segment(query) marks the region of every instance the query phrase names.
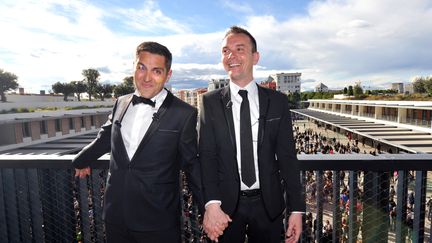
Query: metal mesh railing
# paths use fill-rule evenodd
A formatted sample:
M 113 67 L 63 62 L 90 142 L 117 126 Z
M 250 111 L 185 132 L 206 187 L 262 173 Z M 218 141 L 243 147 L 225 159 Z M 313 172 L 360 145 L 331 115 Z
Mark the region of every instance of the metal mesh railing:
M 430 166 L 431 155 L 417 155 L 402 159 L 403 155 L 392 155 L 391 159 L 381 156 L 374 157 L 368 156 L 364 158 L 358 155 L 303 155 L 299 156 L 303 172 L 304 198 L 307 203 L 307 210 L 304 219 L 304 229 L 301 242 L 425 242 L 430 240 L 431 224 L 428 215 L 432 206 L 428 201 L 432 193 Z M 103 166 L 96 166 L 92 171 L 92 175 L 86 179 L 75 179 L 68 157 L 63 160 L 58 158 L 48 159 L 41 164 L 38 158 L 21 160 L 15 156 L 12 163 L 5 163 L 0 157 L 0 242 L 105 242 L 104 225 L 101 218 L 107 161 L 102 161 Z M 182 242 L 205 242 L 197 209 L 193 204 L 188 190 L 184 187 L 182 199 Z M 394 214 L 389 213 L 394 210 Z

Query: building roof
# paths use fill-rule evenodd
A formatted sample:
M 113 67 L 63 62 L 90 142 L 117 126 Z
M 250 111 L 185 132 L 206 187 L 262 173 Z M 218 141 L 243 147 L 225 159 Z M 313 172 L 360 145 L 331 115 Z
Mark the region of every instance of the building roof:
M 296 113 L 327 124 L 334 126 L 361 136 L 369 138 L 375 141 L 393 146 L 412 153 L 432 153 L 432 137 L 431 133 L 397 126 L 384 124 L 384 123 L 368 121 L 360 119 L 351 118 L 339 115 L 308 109 L 291 110 Z
M 64 117 L 69 117 L 80 116 L 88 114 L 103 113 L 111 112 L 113 108 L 91 108 L 93 109 L 70 110 L 62 110 L 52 111 L 36 112 L 20 113 L 0 114 L 0 124 L 15 123 L 19 120 L 29 121 L 38 120 L 45 120 L 50 118 L 53 119 Z

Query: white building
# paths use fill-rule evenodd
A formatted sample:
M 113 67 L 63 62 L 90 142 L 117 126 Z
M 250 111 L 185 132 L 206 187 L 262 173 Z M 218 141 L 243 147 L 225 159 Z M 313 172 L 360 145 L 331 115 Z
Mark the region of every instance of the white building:
M 222 88 L 228 85 L 230 80 L 228 79 L 211 79 L 209 82 L 208 87 L 208 91 L 216 90 L 217 89 Z
M 408 94 L 413 94 L 414 92 L 414 87 L 413 83 L 408 83 L 404 85 L 404 92 Z
M 399 94 L 400 93 L 404 93 L 404 84 L 402 83 L 392 83 L 391 85 L 391 89 L 393 90 L 397 90 Z
M 274 80 L 276 83 L 276 90 L 280 91 L 287 94 L 296 92 L 300 93 L 301 87 L 301 73 L 276 73 L 278 74 L 273 74 L 269 76 L 269 81 Z
M 322 83 L 319 83 L 315 88 L 315 92 L 328 92 L 328 87 Z

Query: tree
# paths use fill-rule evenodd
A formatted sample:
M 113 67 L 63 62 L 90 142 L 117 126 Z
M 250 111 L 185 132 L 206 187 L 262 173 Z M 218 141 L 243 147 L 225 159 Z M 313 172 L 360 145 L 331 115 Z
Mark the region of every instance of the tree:
M 133 78 L 132 76 L 128 76 L 123 79 L 123 83 L 114 87 L 113 92 L 114 90 L 114 97 L 116 97 L 116 98 L 126 94 L 133 93 L 135 89 L 133 82 Z
M 76 94 L 78 101 L 81 101 L 81 94 L 85 92 L 87 89 L 87 87 L 84 81 L 71 81 L 71 83 L 74 88 L 74 93 Z
M 301 97 L 299 93 L 300 92 L 295 91 L 294 93 L 290 93 L 286 96 L 288 96 L 288 100 L 290 108 L 293 109 L 299 108 L 300 104 L 300 101 Z
M 94 93 L 95 95 L 95 90 L 98 83 L 98 79 L 100 75 L 99 71 L 95 69 L 86 69 L 82 71 L 82 74 L 85 78 L 85 80 L 87 84 L 87 92 L 89 95 L 89 99 L 91 102 L 91 98 Z
M 349 92 L 348 91 L 347 87 L 344 87 L 343 91 L 343 95 L 344 93 L 345 95 Z
M 363 96 L 363 90 L 361 86 L 362 85 L 356 84 L 353 89 L 353 95 L 357 98 L 359 98 L 362 94 Z
M 348 92 L 347 95 L 349 96 L 353 96 L 354 92 L 353 91 L 353 86 L 350 85 L 348 88 Z
M 0 69 L 0 92 L 1 100 L 2 102 L 6 102 L 7 100 L 5 93 L 6 92 L 10 90 L 14 90 L 18 88 L 18 84 L 17 80 L 18 78 L 15 74 L 8 72 L 6 72 L 2 69 Z
M 70 83 L 63 83 L 57 82 L 53 84 L 52 87 L 53 92 L 57 94 L 62 93 L 63 95 L 63 100 L 66 101 L 67 101 L 67 98 L 69 95 L 74 93 L 74 86 Z
M 108 98 L 112 97 L 112 93 L 114 88 L 114 86 L 110 84 L 99 84 L 96 86 L 96 90 L 95 90 L 101 100 L 104 101 L 104 98 Z

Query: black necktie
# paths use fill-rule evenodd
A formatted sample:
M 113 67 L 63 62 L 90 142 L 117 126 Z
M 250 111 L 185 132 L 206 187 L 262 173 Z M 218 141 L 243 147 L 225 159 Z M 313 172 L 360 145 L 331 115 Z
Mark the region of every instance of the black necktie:
M 242 101 L 240 109 L 240 136 L 241 158 L 241 174 L 243 183 L 249 187 L 255 183 L 256 179 L 254 163 L 253 148 L 252 133 L 250 113 L 250 108 L 246 90 L 241 90 L 237 93 L 242 97 Z
M 140 104 L 138 103 L 143 103 L 149 105 L 153 107 L 155 107 L 155 103 L 157 102 L 150 100 L 152 99 L 148 99 L 140 96 L 133 95 L 132 101 L 133 105 Z

